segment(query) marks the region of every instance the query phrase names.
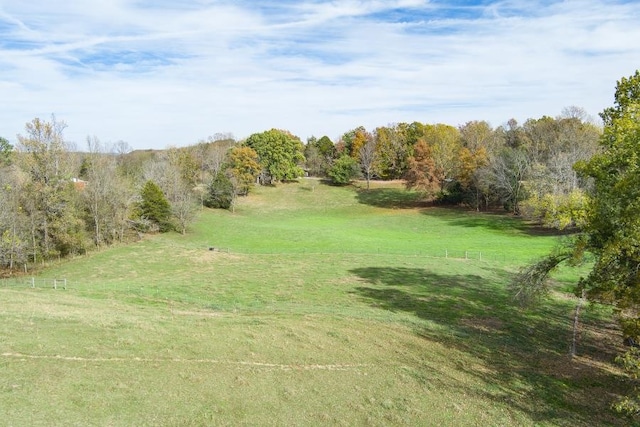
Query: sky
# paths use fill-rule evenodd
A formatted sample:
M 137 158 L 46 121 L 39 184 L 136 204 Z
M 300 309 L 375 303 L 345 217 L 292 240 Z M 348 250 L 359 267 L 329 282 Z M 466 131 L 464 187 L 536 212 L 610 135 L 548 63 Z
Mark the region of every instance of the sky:
M 640 65 L 640 0 L 504 0 L 430 0 L 301 0 L 64 0 L 0 0 L 0 135 L 16 145 L 18 134 L 25 135 L 25 124 L 36 118 L 66 122 L 65 138 L 83 150 L 90 135 L 106 144 L 124 141 L 135 149 L 159 149 L 192 145 L 217 134 L 229 133 L 238 139 L 273 128 L 288 130 L 301 138 L 328 136 L 334 141 L 348 131 L 362 125 L 369 130 L 401 122 L 442 123 L 457 126 L 473 120 L 486 120 L 495 128 L 514 118 L 521 123 L 530 118 L 559 115 L 565 107 L 578 106 L 594 117 L 612 103 L 616 80 L 632 75 Z

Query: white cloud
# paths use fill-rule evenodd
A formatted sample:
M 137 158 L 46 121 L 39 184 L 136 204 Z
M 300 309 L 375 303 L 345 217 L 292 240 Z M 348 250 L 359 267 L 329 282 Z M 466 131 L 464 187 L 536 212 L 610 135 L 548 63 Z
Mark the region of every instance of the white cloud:
M 303 138 L 327 134 L 333 138 L 361 124 L 370 129 L 394 122 L 440 122 L 456 125 L 471 120 L 489 120 L 495 127 L 509 120 L 559 114 L 563 106 L 578 105 L 594 115 L 611 104 L 616 80 L 634 73 L 640 56 L 640 6 L 634 2 L 594 1 L 513 1 L 452 7 L 446 2 L 414 0 L 378 1 L 278 1 L 257 3 L 240 1 L 79 1 L 55 2 L 10 0 L 0 5 L 0 87 L 5 101 L 0 108 L 0 135 L 15 141 L 15 134 L 24 132 L 24 123 L 35 117 L 47 118 L 52 113 L 68 123 L 67 137 L 82 146 L 86 135 L 96 135 L 104 141 L 124 140 L 137 148 L 161 148 L 170 145 L 188 145 L 217 132 L 233 132 L 238 138 L 273 127 L 288 129 Z

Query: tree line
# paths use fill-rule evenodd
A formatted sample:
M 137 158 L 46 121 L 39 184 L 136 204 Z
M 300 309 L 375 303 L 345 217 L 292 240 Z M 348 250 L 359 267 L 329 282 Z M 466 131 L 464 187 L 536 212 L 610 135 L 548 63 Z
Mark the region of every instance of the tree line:
M 334 142 L 326 136 L 309 138 L 306 143 L 286 130 L 271 129 L 238 141 L 229 134 L 217 134 L 190 146 L 163 150 L 132 151 L 127 143 L 104 144 L 95 136 L 87 138 L 86 147 L 80 150 L 64 138 L 65 123 L 52 116 L 49 121 L 36 118 L 26 124 L 15 148 L 5 138 L 0 138 L 0 268 L 12 270 L 28 264 L 85 252 L 115 243 L 138 238 L 144 233 L 172 231 L 185 232 L 201 207 L 233 209 L 237 198 L 248 194 L 255 184 L 270 185 L 308 175 L 321 177 L 341 186 L 361 177 L 368 183 L 373 179 L 404 179 L 408 188 L 421 192 L 426 199 L 441 203 L 463 204 L 478 210 L 504 208 L 516 214 L 524 214 L 553 227 L 579 226 L 583 213 L 585 183 L 571 167 L 578 161 L 588 159 L 598 151 L 598 141 L 602 132 L 579 107 L 570 107 L 559 116 L 527 120 L 520 126 L 514 119 L 496 129 L 483 121 L 472 121 L 458 127 L 443 124 L 401 123 L 380 127 L 372 131 L 359 127 L 346 132 Z
M 485 121 L 472 121 L 458 127 L 442 124 L 402 123 L 377 128 L 371 132 L 362 127 L 354 129 L 341 136 L 335 144 L 325 136 L 319 139 L 310 138 L 305 148 L 307 170 L 312 174 L 326 176 L 335 183 L 346 183 L 357 177 L 364 177 L 369 185 L 369 179 L 404 179 L 407 187 L 421 192 L 426 199 L 442 203 L 463 204 L 480 211 L 497 207 L 538 220 L 544 225 L 561 229 L 580 226 L 584 215 L 585 191 L 589 181 L 579 177 L 573 166 L 577 162 L 589 159 L 598 151 L 602 129 L 579 107 L 568 107 L 560 116 L 526 120 L 521 126 L 513 118 L 504 126 L 493 128 Z

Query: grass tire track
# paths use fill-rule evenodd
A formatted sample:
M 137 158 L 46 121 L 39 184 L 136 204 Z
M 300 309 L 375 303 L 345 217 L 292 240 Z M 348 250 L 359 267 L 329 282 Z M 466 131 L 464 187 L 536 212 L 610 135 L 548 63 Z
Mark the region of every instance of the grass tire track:
M 371 367 L 374 365 L 366 364 L 333 364 L 323 365 L 317 364 L 299 365 L 244 361 L 234 361 L 214 359 L 154 358 L 91 358 L 76 356 L 48 355 L 32 355 L 20 353 L 14 353 L 6 352 L 1 354 L 1 357 L 25 360 L 31 359 L 44 360 L 76 361 L 81 362 L 132 362 L 165 363 L 167 362 L 176 363 L 222 364 L 254 367 L 287 371 L 306 371 L 315 370 L 338 371 L 356 370 L 367 367 Z

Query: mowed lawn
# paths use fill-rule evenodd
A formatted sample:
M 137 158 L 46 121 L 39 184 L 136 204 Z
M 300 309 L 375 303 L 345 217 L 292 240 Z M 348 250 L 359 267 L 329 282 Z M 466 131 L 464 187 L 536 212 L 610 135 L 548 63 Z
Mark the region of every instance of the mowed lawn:
M 36 284 L 47 278 L 67 278 L 67 289 L 53 290 L 50 285 L 27 286 L 10 283 L 0 288 L 0 425 L 198 426 L 203 425 L 337 425 L 566 426 L 627 425 L 608 410 L 612 401 L 627 390 L 613 361 L 621 340 L 606 308 L 590 305 L 583 308 L 576 358 L 568 358 L 576 299 L 562 292 L 577 275 L 564 270 L 558 277 L 557 292 L 539 308 L 522 312 L 513 303 L 505 286 L 519 266 L 551 249 L 559 239 L 510 216 L 422 206 L 415 195 L 390 184 L 377 185 L 369 191 L 329 186 L 312 179 L 260 189 L 238 202 L 235 212 L 204 210 L 188 235 L 171 234 L 152 236 L 131 245 L 115 247 L 52 266 L 40 272 Z

